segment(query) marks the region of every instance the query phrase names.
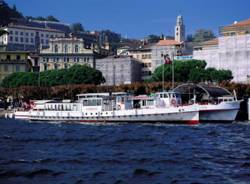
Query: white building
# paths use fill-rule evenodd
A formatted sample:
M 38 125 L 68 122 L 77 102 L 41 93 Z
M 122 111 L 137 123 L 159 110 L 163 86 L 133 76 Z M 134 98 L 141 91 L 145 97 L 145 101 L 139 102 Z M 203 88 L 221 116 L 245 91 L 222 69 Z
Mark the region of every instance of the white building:
M 250 28 L 250 20 L 246 20 L 248 21 L 244 21 L 237 23 L 235 23 L 229 26 L 222 27 L 220 30 L 220 34 L 221 36 L 217 39 L 212 40 L 204 43 L 200 46 L 195 48 L 193 55 L 194 59 L 206 60 L 207 64 L 207 67 L 213 67 L 217 69 L 227 69 L 232 71 L 234 79 L 233 80 L 234 82 L 245 83 L 250 83 L 250 36 L 249 32 Z
M 49 48 L 41 50 L 39 59 L 40 67 L 40 71 L 43 71 L 57 69 L 66 69 L 75 64 L 88 65 L 94 68 L 95 68 L 95 56 L 94 51 L 90 48 L 85 48 L 85 45 L 83 39 L 74 37 L 68 37 L 64 38 L 51 38 L 49 42 Z
M 32 26 L 17 25 L 11 24 L 6 27 L 1 28 L 5 30 L 10 34 L 6 34 L 0 37 L 0 45 L 3 46 L 7 47 L 7 50 L 13 51 L 17 50 L 22 51 L 35 51 L 39 49 L 40 48 L 48 47 L 49 45 L 49 38 L 58 37 L 64 37 L 65 33 L 61 31 L 53 29 L 46 28 L 30 27 Z

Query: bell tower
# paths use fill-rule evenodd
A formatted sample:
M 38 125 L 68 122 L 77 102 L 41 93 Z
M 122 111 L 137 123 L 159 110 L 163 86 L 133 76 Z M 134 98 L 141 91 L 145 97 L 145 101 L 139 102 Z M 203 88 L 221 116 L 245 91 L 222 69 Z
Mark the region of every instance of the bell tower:
M 180 42 L 186 41 L 185 40 L 185 27 L 183 18 L 180 14 L 177 18 L 177 20 L 175 28 L 175 41 Z

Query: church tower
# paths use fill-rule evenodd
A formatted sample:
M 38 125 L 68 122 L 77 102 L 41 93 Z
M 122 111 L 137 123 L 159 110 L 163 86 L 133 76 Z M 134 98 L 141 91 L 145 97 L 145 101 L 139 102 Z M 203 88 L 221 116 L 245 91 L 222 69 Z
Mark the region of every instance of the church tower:
M 175 28 L 175 41 L 180 42 L 186 41 L 185 40 L 185 27 L 184 23 L 183 18 L 180 14 L 177 18 L 177 20 Z

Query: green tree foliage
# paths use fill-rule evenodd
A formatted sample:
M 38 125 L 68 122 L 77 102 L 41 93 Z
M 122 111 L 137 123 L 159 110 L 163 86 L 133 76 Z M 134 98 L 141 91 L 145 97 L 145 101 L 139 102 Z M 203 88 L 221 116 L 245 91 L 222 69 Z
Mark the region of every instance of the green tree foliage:
M 193 41 L 198 43 L 210 40 L 215 38 L 215 36 L 212 30 L 200 29 L 198 30 L 197 30 L 193 36 Z
M 0 2 L 0 26 L 5 26 L 9 24 L 11 22 L 18 18 L 23 18 L 23 15 L 19 12 L 17 10 L 15 4 L 12 9 L 10 6 L 9 8 L 8 4 L 3 1 L 4 2 Z
M 215 82 L 229 81 L 233 79 L 231 70 L 217 70 L 214 68 L 207 68 L 206 70 L 206 63 L 205 61 L 197 60 L 189 60 L 187 61 L 174 61 L 174 65 L 175 79 L 176 82 L 202 82 L 206 81 Z M 166 65 L 166 64 L 158 67 L 154 72 L 150 81 L 162 81 L 163 73 L 162 73 L 164 70 L 164 80 L 167 81 L 171 81 L 172 79 L 172 65 Z
M 73 23 L 71 26 L 71 32 L 74 33 L 80 33 L 84 32 L 84 28 L 81 23 L 77 22 L 79 23 Z
M 75 65 L 68 69 L 56 70 L 45 71 L 40 73 L 23 72 L 15 73 L 11 74 L 4 79 L 2 83 L 2 87 L 9 88 L 23 86 L 54 86 L 68 84 L 93 84 L 97 85 L 105 82 L 105 79 L 103 77 L 101 72 L 90 67 L 85 65 Z

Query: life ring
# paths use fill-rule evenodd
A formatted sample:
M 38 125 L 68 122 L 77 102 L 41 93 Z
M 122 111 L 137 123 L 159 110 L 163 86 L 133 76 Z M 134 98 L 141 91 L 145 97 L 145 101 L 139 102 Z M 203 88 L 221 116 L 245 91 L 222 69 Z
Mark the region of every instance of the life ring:
M 176 106 L 177 103 L 175 99 L 172 99 L 171 102 L 172 105 L 175 106 Z

